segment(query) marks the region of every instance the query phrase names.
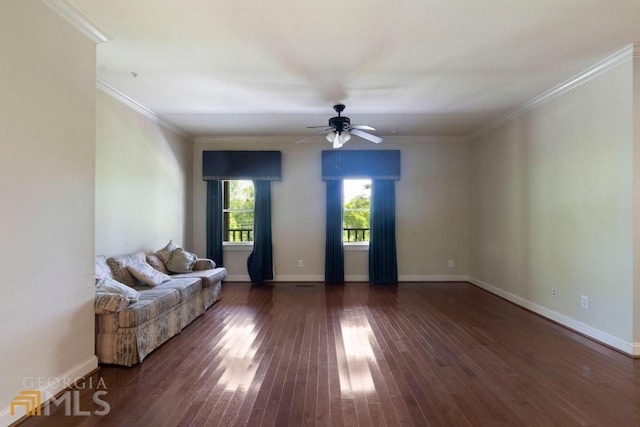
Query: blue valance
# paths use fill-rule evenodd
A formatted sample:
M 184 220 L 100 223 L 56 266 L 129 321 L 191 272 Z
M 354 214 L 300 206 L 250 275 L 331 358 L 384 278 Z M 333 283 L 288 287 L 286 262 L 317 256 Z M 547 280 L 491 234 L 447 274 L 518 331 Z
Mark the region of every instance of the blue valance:
M 361 178 L 399 180 L 401 175 L 400 160 L 400 150 L 324 150 L 322 153 L 322 180 L 335 180 Z
M 281 180 L 281 151 L 204 151 L 202 168 L 203 172 L 203 180 L 225 180 L 229 179 L 236 180 L 242 179 L 253 180 L 277 181 Z

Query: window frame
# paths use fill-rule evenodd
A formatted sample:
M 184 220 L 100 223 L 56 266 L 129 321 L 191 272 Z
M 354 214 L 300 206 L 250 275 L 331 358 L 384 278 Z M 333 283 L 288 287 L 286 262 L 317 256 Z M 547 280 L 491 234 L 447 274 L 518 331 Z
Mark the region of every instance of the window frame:
M 342 181 L 343 199 L 342 203 L 343 219 L 342 229 L 343 235 L 343 247 L 348 251 L 365 251 L 369 249 L 370 241 L 370 235 L 371 227 L 370 229 L 371 213 L 371 193 L 369 196 L 369 203 L 370 201 L 369 209 L 361 208 L 345 208 L 346 201 L 345 198 L 345 185 L 346 181 L 368 181 L 369 185 L 372 186 L 374 181 L 370 178 L 343 178 Z M 355 212 L 368 211 L 369 215 L 369 240 L 365 241 L 357 241 L 349 242 L 344 240 L 345 225 L 344 222 L 344 215 L 347 211 L 351 212 Z
M 254 209 L 227 208 L 230 200 L 228 196 L 230 192 L 228 189 L 230 182 L 235 181 L 246 181 L 254 185 L 252 180 L 242 179 L 227 179 L 222 181 L 222 213 L 223 217 L 222 224 L 223 248 L 234 250 L 250 250 L 253 246 L 254 243 L 253 236 L 251 241 L 228 241 L 224 239 L 229 236 L 229 229 L 225 214 L 246 212 L 255 215 L 255 185 L 254 188 Z M 251 231 L 254 231 L 252 227 Z

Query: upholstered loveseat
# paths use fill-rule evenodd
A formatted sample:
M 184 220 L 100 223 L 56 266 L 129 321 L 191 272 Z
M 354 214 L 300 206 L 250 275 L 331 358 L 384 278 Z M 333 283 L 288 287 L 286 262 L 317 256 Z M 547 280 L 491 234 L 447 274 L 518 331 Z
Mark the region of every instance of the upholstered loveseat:
M 207 259 L 197 259 L 189 272 L 174 274 L 162 267 L 165 263 L 158 257 L 162 250 L 152 254 L 146 255 L 142 252 L 111 257 L 96 256 L 96 353 L 100 363 L 130 366 L 140 362 L 152 351 L 178 333 L 221 298 L 222 281 L 227 275 L 226 268 L 216 268 L 215 263 Z M 128 285 L 135 297 L 128 300 L 108 292 L 98 292 L 98 283 L 106 282 Z M 150 267 L 162 277 L 152 287 L 141 282 L 139 271 L 149 272 Z

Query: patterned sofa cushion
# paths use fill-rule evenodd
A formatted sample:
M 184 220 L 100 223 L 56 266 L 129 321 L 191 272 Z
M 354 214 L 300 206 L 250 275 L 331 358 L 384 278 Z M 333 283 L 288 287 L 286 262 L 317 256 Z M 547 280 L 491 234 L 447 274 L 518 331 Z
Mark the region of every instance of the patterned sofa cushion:
M 175 274 L 171 275 L 172 279 L 183 278 L 198 278 L 202 279 L 204 287 L 216 286 L 215 285 L 227 277 L 227 270 L 223 267 L 211 269 L 195 271 L 187 273 L 179 274 Z
M 146 258 L 144 252 L 137 252 L 139 253 L 128 254 L 111 257 L 106 261 L 111 270 L 114 279 L 129 286 L 135 286 L 140 282 L 125 268 L 129 265 L 146 264 Z
M 189 301 L 197 293 L 202 289 L 202 280 L 196 277 L 176 278 L 173 275 L 171 279 L 151 289 L 172 289 L 178 291 L 180 296 L 180 302 Z M 142 291 L 141 294 L 145 294 L 150 287 L 142 286 L 136 286 L 135 289 Z
M 147 321 L 159 316 L 165 315 L 168 310 L 180 302 L 180 293 L 175 289 L 163 288 L 157 287 L 140 292 L 140 296 L 138 302 L 131 304 L 125 309 L 118 312 L 118 325 L 122 328 L 135 327 L 142 324 Z

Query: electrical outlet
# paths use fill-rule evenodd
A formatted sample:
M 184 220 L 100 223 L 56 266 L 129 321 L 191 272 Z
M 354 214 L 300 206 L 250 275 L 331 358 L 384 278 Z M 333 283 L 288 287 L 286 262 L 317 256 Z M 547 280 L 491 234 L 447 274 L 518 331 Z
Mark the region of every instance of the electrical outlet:
M 557 295 L 557 288 L 553 287 L 555 288 L 552 288 L 552 295 L 555 296 Z
M 298 267 L 300 268 L 304 267 L 304 263 L 302 259 L 301 259 L 299 260 L 298 261 Z
M 589 297 L 587 296 L 581 296 L 581 307 L 585 309 L 588 309 L 589 307 Z
M 448 262 L 448 266 L 451 268 L 452 267 L 454 267 L 454 260 L 452 259 L 451 258 Z

